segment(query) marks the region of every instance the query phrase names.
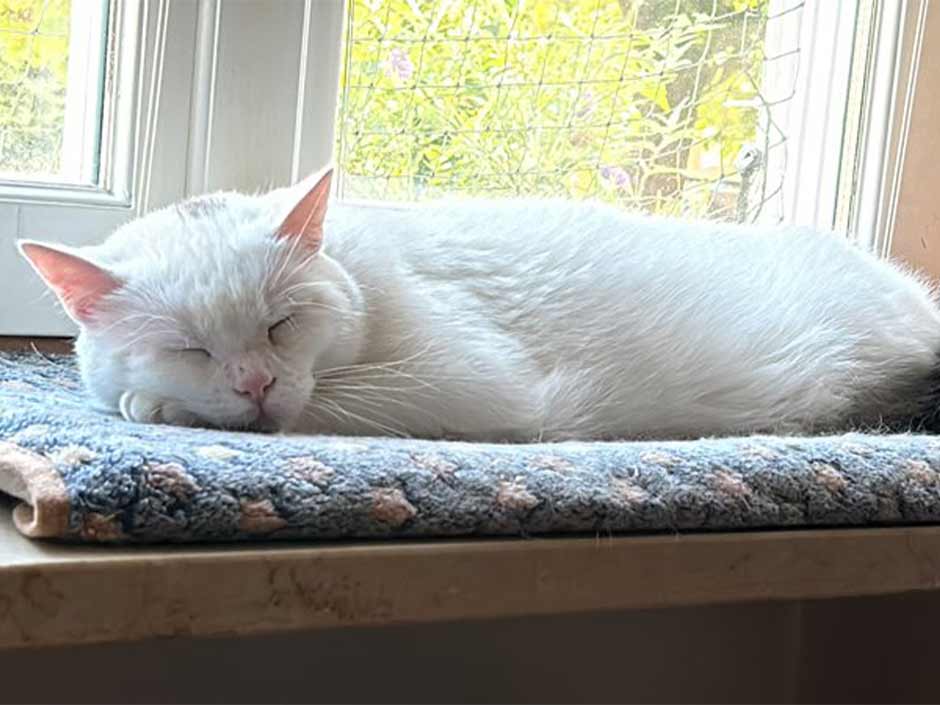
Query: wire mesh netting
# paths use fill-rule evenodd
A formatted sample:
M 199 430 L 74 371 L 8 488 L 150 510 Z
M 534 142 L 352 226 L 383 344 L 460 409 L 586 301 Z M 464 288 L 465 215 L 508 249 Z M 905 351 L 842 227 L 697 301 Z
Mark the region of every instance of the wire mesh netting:
M 39 176 L 58 174 L 60 168 L 66 109 L 70 0 L 0 0 L 0 174 Z
M 349 0 L 337 130 L 342 195 L 352 198 L 418 200 L 454 193 L 499 197 L 525 195 L 597 198 L 646 212 L 739 221 L 755 221 L 781 188 L 787 136 L 774 118 L 777 107 L 792 97 L 799 51 L 793 20 L 804 3 L 755 0 Z M 769 77 L 792 84 L 774 87 L 772 100 L 762 88 Z M 787 15 L 786 32 L 775 31 Z

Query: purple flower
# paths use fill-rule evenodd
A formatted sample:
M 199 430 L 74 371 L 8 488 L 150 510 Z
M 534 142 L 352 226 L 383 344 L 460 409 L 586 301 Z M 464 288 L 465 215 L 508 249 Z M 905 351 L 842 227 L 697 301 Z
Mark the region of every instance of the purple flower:
M 410 58 L 406 52 L 399 48 L 394 48 L 390 53 L 389 57 L 386 63 L 386 72 L 388 75 L 397 74 L 398 78 L 403 81 L 409 81 L 414 73 L 414 66 Z
M 609 182 L 617 188 L 621 190 L 625 190 L 631 186 L 632 181 L 628 172 L 620 166 L 603 166 L 600 171 L 602 178 Z
M 579 118 L 583 118 L 592 114 L 596 108 L 596 100 L 592 90 L 587 90 L 580 97 L 578 101 L 578 107 L 574 115 Z

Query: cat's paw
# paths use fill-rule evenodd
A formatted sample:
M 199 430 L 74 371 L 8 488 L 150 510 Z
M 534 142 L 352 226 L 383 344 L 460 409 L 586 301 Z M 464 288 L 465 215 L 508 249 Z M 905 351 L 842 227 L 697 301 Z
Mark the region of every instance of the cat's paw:
M 125 420 L 137 423 L 164 424 L 187 426 L 197 425 L 198 419 L 184 409 L 178 404 L 168 400 L 160 399 L 144 393 L 128 391 L 122 394 L 119 401 L 119 408 L 121 415 Z
M 160 400 L 145 394 L 138 392 L 124 391 L 119 400 L 119 409 L 122 417 L 127 421 L 139 423 L 162 423 L 162 405 Z

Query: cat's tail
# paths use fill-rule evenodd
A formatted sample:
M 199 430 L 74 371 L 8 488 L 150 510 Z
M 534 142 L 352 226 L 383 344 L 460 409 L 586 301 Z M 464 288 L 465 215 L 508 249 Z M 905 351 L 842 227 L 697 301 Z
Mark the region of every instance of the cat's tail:
M 917 384 L 913 395 L 914 401 L 914 412 L 910 424 L 911 430 L 935 434 L 940 434 L 940 354 L 938 354 L 937 361 L 931 371 Z

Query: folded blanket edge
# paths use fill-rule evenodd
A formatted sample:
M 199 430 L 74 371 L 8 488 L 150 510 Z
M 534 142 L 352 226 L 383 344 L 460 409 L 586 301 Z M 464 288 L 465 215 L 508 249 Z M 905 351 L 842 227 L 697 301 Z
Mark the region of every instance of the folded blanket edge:
M 22 501 L 14 508 L 13 517 L 14 525 L 24 535 L 33 538 L 65 537 L 70 534 L 69 525 L 70 504 L 68 491 L 62 478 L 51 460 L 13 443 L 0 441 L 0 491 Z

